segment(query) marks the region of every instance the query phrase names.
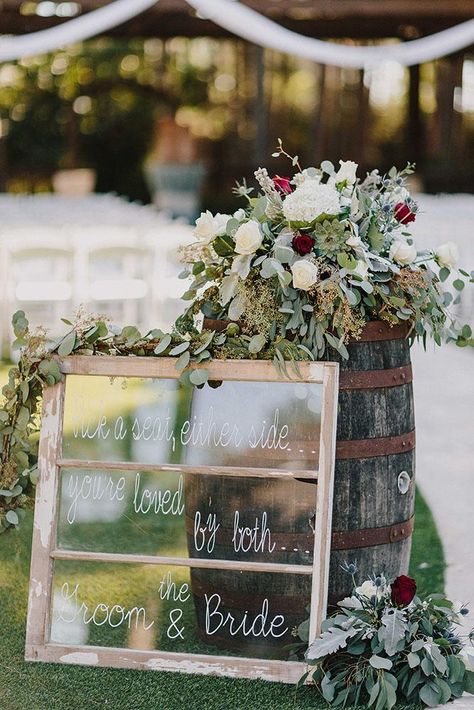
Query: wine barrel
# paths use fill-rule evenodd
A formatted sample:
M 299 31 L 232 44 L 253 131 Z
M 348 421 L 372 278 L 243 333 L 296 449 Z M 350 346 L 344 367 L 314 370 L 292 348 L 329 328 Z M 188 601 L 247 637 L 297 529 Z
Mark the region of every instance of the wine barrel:
M 332 546 L 329 582 L 329 603 L 334 604 L 351 591 L 351 578 L 343 569 L 346 563 L 357 563 L 359 581 L 375 573 L 383 573 L 391 579 L 408 571 L 414 517 L 415 427 L 408 327 L 404 324 L 391 327 L 385 322 L 366 323 L 361 339 L 348 345 L 349 359 L 343 362 L 334 351 L 327 354 L 327 359 L 340 361 L 340 376 L 332 534 Z
M 361 339 L 348 344 L 349 360 L 343 361 L 335 351 L 327 352 L 326 359 L 340 361 L 340 383 L 337 432 L 332 541 L 329 582 L 329 602 L 331 606 L 351 592 L 352 579 L 343 569 L 347 563 L 356 563 L 360 582 L 375 573 L 383 573 L 390 579 L 407 572 L 414 519 L 414 455 L 415 439 L 411 365 L 407 325 L 392 326 L 375 320 L 366 324 Z M 199 555 L 191 544 L 193 515 L 196 510 L 206 511 L 210 499 L 224 521 L 214 554 L 229 559 L 240 559 L 230 547 L 232 522 L 228 517 L 235 507 L 259 515 L 264 500 L 272 516 L 272 533 L 277 535 L 277 548 L 270 558 L 272 562 L 309 563 L 307 551 L 312 549 L 312 532 L 315 497 L 314 483 L 302 481 L 276 481 L 208 476 L 188 476 L 186 483 L 186 509 L 190 557 Z M 250 655 L 262 655 L 258 641 L 243 637 L 207 637 L 204 626 L 204 600 L 216 593 L 221 594 L 225 604 L 221 611 L 239 614 L 245 610 L 258 612 L 261 607 L 263 590 L 273 590 L 269 598 L 272 609 L 288 617 L 290 624 L 301 619 L 301 611 L 310 601 L 310 578 L 291 575 L 243 574 L 221 570 L 193 569 L 191 579 L 200 635 L 202 641 Z M 208 320 L 205 326 L 222 329 L 228 323 Z M 252 555 L 252 559 L 271 561 L 263 551 L 261 557 Z

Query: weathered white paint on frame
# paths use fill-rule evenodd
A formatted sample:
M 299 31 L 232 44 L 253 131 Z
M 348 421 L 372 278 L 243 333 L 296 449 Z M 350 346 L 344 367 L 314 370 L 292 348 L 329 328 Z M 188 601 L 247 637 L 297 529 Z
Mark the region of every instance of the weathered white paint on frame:
M 121 555 L 73 551 L 69 553 L 56 549 L 57 497 L 61 451 L 65 382 L 45 390 L 39 457 L 39 477 L 37 489 L 25 657 L 27 660 L 150 670 L 164 670 L 176 672 L 235 677 L 257 678 L 290 683 L 296 682 L 305 671 L 305 663 L 297 662 L 170 652 L 87 646 L 65 646 L 49 642 L 49 620 L 51 605 L 52 566 L 55 559 L 79 559 L 100 562 L 155 564 L 159 561 L 144 555 Z M 317 511 L 314 544 L 312 597 L 310 623 L 310 643 L 318 631 L 326 610 L 328 579 L 335 449 L 338 382 L 338 363 L 314 363 L 302 362 L 300 366 L 302 378 L 291 377 L 292 382 L 323 383 L 323 405 L 321 419 L 319 468 L 317 472 L 307 472 L 317 479 Z M 100 357 L 74 356 L 60 362 L 64 374 L 178 379 L 174 358 Z M 257 382 L 288 382 L 286 378 L 278 376 L 272 363 L 267 361 L 216 361 L 206 364 L 210 379 Z M 159 558 L 173 565 L 187 564 L 215 569 L 235 569 L 235 564 L 228 560 L 186 560 L 182 558 Z M 298 565 L 274 565 L 265 562 L 253 563 L 241 564 L 243 569 L 284 574 L 297 574 L 303 571 Z M 227 475 L 226 466 L 208 467 L 193 467 L 193 473 Z M 306 472 L 265 469 L 259 469 L 258 475 L 270 477 L 280 474 L 293 477 Z M 255 469 L 229 468 L 229 475 L 255 474 Z M 95 467 L 96 462 L 77 461 L 66 464 Z M 134 470 L 134 464 L 120 463 L 120 468 Z M 97 464 L 105 469 L 109 465 Z

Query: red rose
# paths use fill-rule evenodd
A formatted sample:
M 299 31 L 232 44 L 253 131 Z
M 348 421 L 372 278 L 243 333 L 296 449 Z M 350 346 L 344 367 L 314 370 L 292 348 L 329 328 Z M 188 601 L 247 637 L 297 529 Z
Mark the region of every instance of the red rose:
M 281 195 L 289 194 L 293 191 L 290 183 L 290 177 L 283 177 L 276 175 L 272 179 L 276 189 Z
M 402 224 L 408 224 L 416 220 L 416 213 L 412 212 L 409 206 L 405 203 L 400 202 L 395 205 L 394 212 L 395 219 Z
M 314 244 L 314 239 L 310 236 L 306 234 L 298 234 L 293 238 L 292 243 L 293 248 L 299 255 L 303 256 L 310 253 L 312 251 Z
M 392 602 L 398 606 L 407 606 L 413 599 L 416 593 L 417 586 L 415 580 L 405 575 L 401 575 L 395 579 L 391 586 L 391 596 Z

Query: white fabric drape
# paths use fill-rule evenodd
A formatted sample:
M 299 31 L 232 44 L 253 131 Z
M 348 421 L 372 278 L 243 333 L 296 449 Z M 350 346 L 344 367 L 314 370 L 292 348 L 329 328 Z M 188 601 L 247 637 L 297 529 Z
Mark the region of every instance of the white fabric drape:
M 474 43 L 474 19 L 427 37 L 402 43 L 379 46 L 349 46 L 310 38 L 291 31 L 235 0 L 186 0 L 201 16 L 207 18 L 241 38 L 264 47 L 309 59 L 319 63 L 343 67 L 364 68 L 392 60 L 406 66 L 420 64 L 453 53 Z M 0 61 L 10 61 L 37 54 L 49 52 L 76 42 L 95 36 L 123 23 L 156 4 L 159 0 L 115 0 L 107 5 L 55 27 L 29 34 L 11 37 L 0 37 Z
M 201 15 L 242 38 L 261 46 L 312 60 L 318 63 L 343 67 L 362 68 L 377 65 L 385 61 L 395 61 L 406 66 L 420 64 L 450 54 L 474 43 L 474 20 L 470 20 L 433 35 L 404 43 L 365 47 L 343 45 L 307 37 L 291 31 L 235 0 L 187 0 Z
M 156 4 L 158 0 L 117 0 L 86 14 L 67 21 L 57 26 L 25 35 L 0 37 L 0 62 L 11 61 L 38 54 L 50 52 L 74 43 L 82 41 L 107 31 L 127 21 Z

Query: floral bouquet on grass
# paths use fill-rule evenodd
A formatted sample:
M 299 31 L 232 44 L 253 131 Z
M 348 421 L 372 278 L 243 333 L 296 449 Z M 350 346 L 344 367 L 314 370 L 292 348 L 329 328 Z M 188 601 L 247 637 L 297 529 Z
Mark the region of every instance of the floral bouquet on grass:
M 389 710 L 398 702 L 422 704 L 433 707 L 461 696 L 464 691 L 474 692 L 474 672 L 468 670 L 461 656 L 462 642 L 454 628 L 468 611 L 464 605 L 456 606 L 440 594 L 433 594 L 424 599 L 417 597 L 415 580 L 402 574 L 390 586 L 383 575 L 376 576 L 359 586 L 355 586 L 356 565 L 348 565 L 347 570 L 353 575 L 354 587 L 353 595 L 338 603 L 341 611 L 323 622 L 322 632 L 312 643 L 306 653 L 306 659 L 309 669 L 300 682 L 310 679 L 316 684 L 326 701 L 333 707 L 343 707 L 362 704 L 375 710 Z M 304 621 L 297 632 L 303 641 L 308 641 L 308 624 Z
M 291 177 L 270 176 L 263 167 L 254 173 L 261 190 L 257 194 L 245 184 L 237 186 L 235 192 L 246 200 L 246 207 L 230 215 L 203 213 L 195 223 L 196 242 L 183 250 L 183 259 L 190 266 L 180 275 L 184 278 L 193 275 L 193 280 L 183 298 L 193 302 L 180 324 L 188 328 L 196 315 L 233 322 L 224 335 L 215 336 L 208 346 L 214 357 L 246 358 L 250 357 L 269 358 L 276 361 L 321 358 L 328 344 L 347 359 L 347 342 L 360 336 L 366 321 L 383 320 L 393 325 L 407 321 L 414 337 L 432 337 L 437 344 L 452 340 L 463 346 L 473 344 L 471 327 L 458 324 L 449 307 L 459 302 L 459 293 L 471 277 L 468 272 L 456 268 L 458 249 L 451 241 L 432 251 L 417 251 L 408 229 L 417 216 L 417 205 L 406 188 L 405 179 L 412 171 L 411 165 L 401 171 L 392 168 L 386 176 L 375 170 L 362 179 L 357 176 L 357 164 L 341 160 L 338 168 L 324 160 L 319 167 L 301 168 L 297 159 L 287 155 L 280 144 L 276 156 L 287 156 L 298 171 Z M 452 273 L 452 291 L 446 288 L 446 281 Z

